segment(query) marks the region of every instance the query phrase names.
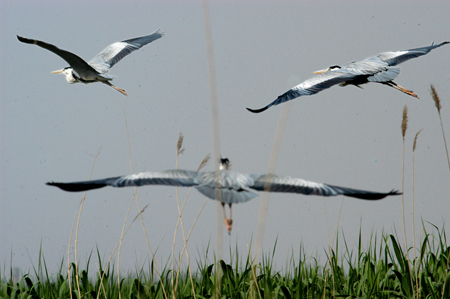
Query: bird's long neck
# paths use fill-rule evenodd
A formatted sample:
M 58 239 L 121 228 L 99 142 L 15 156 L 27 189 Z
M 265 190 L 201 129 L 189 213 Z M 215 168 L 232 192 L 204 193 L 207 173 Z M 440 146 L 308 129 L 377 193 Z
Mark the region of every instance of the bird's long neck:
M 66 81 L 69 83 L 73 84 L 74 83 L 80 82 L 80 79 L 76 74 L 71 67 L 67 67 L 69 68 L 64 69 L 63 73 L 66 77 Z

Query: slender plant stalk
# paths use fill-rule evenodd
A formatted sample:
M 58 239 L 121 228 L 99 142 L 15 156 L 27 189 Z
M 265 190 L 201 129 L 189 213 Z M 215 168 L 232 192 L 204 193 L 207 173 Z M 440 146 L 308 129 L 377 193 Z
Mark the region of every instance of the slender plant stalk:
M 267 174 L 269 174 L 269 176 L 275 172 L 276 164 L 278 156 L 285 127 L 288 119 L 291 102 L 287 102 L 283 107 L 275 134 L 274 141 L 272 146 L 272 150 L 270 155 Z M 267 216 L 267 212 L 269 204 L 270 192 L 265 192 L 262 196 L 260 209 L 257 226 L 257 233 L 256 237 L 254 254 L 252 260 L 252 265 L 256 260 L 257 264 L 261 257 L 262 247 L 265 229 L 265 225 Z M 251 297 L 256 298 L 254 293 L 257 289 L 259 297 L 260 295 L 259 288 L 257 284 L 256 276 L 252 278 L 255 282 L 256 289 L 252 287 L 251 293 Z M 264 189 L 266 190 L 270 189 L 270 179 L 265 183 Z M 252 275 L 257 275 L 256 271 L 256 267 L 252 267 Z
M 176 187 L 176 194 L 177 204 L 179 215 L 177 221 L 173 239 L 172 250 L 171 274 L 172 293 L 172 297 L 175 299 L 176 295 L 174 285 L 174 277 L 175 275 L 174 270 L 175 248 L 176 238 L 178 230 L 178 227 L 181 221 L 182 229 L 183 229 L 182 219 L 182 215 L 180 209 L 178 187 Z M 175 169 L 178 169 L 178 165 L 179 155 L 183 153 L 184 152 L 184 148 L 182 146 L 184 138 L 183 134 L 180 131 L 179 137 L 177 142 L 176 161 Z
M 134 188 L 136 200 L 138 207 L 139 216 L 140 218 L 143 229 L 146 239 L 147 245 L 150 251 L 152 258 L 153 263 L 154 263 L 157 274 L 160 281 L 163 292 L 166 299 L 168 298 L 165 290 L 161 275 L 156 262 L 155 257 L 155 256 L 151 247 L 146 229 L 141 212 L 144 209 L 141 209 L 140 202 L 138 196 L 137 187 L 135 186 Z M 128 128 L 126 115 L 124 109 L 124 116 L 126 128 L 129 153 L 129 157 L 130 163 L 131 173 L 134 173 L 133 170 L 131 155 L 131 149 L 129 137 L 129 133 Z
M 205 27 L 205 37 L 207 50 L 208 70 L 209 81 L 211 102 L 212 122 L 214 145 L 214 157 L 215 161 L 218 161 L 220 157 L 219 112 L 218 105 L 216 83 L 216 76 L 214 56 L 212 34 L 211 18 L 210 13 L 208 0 L 203 0 L 202 3 L 203 16 Z M 223 252 L 223 229 L 224 225 L 221 220 L 224 213 L 221 208 L 221 193 L 218 187 L 216 190 L 216 221 L 217 225 L 216 242 L 216 251 L 217 263 L 221 260 Z M 215 288 L 213 292 L 213 298 L 217 299 L 220 298 L 220 291 L 221 287 L 220 283 L 221 269 L 220 265 L 216 263 L 215 270 Z M 219 165 L 216 163 L 215 169 L 218 176 Z
M 100 279 L 100 281 L 99 288 L 97 292 L 98 294 L 100 293 L 100 289 L 103 289 L 105 297 L 105 299 L 107 299 L 106 294 L 106 290 L 105 292 L 103 281 L 106 274 L 106 272 L 110 265 L 112 259 L 117 249 L 121 250 L 120 249 L 123 239 L 133 224 L 139 217 L 145 211 L 149 204 L 147 204 L 134 218 L 125 231 L 123 230 L 120 238 L 118 242 L 112 251 L 108 260 L 105 265 L 106 266 L 102 269 L 102 275 Z M 134 200 L 134 194 L 133 197 L 130 203 L 127 213 L 126 220 L 128 217 L 128 215 L 131 209 L 132 203 Z M 120 293 L 120 280 L 118 280 L 118 289 Z M 123 228 L 124 227 L 125 227 L 126 222 L 125 220 Z M 119 268 L 118 266 L 118 270 L 119 272 Z M 118 273 L 118 277 L 120 277 L 119 275 Z M 119 293 L 119 297 L 121 296 Z M 118 256 L 120 256 L 119 253 Z
M 436 108 L 437 108 L 440 120 L 441 128 L 445 147 L 449 171 L 450 173 L 450 162 L 447 145 L 444 130 L 441 114 L 441 110 L 442 106 L 441 105 L 439 96 L 433 84 L 431 84 L 430 87 L 430 91 L 432 98 L 435 103 Z M 444 298 L 444 293 L 447 281 L 445 279 L 444 284 L 442 290 L 442 298 Z M 449 269 L 450 255 L 450 250 L 449 253 L 447 257 L 447 269 Z
M 269 175 L 274 173 L 275 171 L 277 159 L 280 148 L 285 126 L 287 122 L 291 105 L 291 102 L 287 102 L 283 107 L 275 134 L 267 172 Z M 255 243 L 254 260 L 258 262 L 261 255 L 263 239 L 265 230 L 265 225 L 267 213 L 269 202 L 270 192 L 266 192 L 262 195 L 260 211 L 258 220 L 256 240 Z M 270 179 L 265 185 L 265 190 L 268 190 L 270 187 Z
M 182 233 L 184 244 L 184 248 L 186 252 L 186 256 L 187 260 L 190 279 L 194 299 L 196 299 L 196 295 L 194 285 L 191 269 L 190 261 L 188 252 L 187 247 L 187 240 L 185 235 L 184 226 L 182 219 L 182 212 L 186 203 L 188 196 L 186 196 L 183 204 L 183 208 L 180 208 L 178 188 L 176 188 L 177 207 L 179 215 L 174 235 L 174 238 L 172 250 L 172 280 L 173 298 L 175 299 L 177 297 L 175 296 L 176 286 L 174 289 L 173 272 L 173 262 L 175 242 L 178 229 L 178 225 L 181 224 Z M 178 165 L 179 155 L 183 153 L 184 149 L 182 146 L 184 138 L 183 134 L 181 132 L 177 143 L 176 164 L 176 169 L 178 169 Z M 178 277 L 181 263 L 182 259 L 182 255 L 180 254 L 179 262 L 179 266 L 177 272 L 177 279 Z
M 70 271 L 71 267 L 70 260 L 70 252 L 73 235 L 73 234 L 78 212 L 80 210 L 76 210 L 74 218 L 72 225 L 71 231 L 68 248 L 68 262 L 67 275 L 69 279 L 68 284 L 69 282 L 70 298 L 71 299 L 73 299 L 72 292 L 72 283 Z
M 194 285 L 192 275 L 190 261 L 188 254 L 187 248 L 187 244 L 192 232 L 199 217 L 208 200 L 208 198 L 206 198 L 195 219 L 192 225 L 187 237 L 184 237 L 184 244 L 179 260 L 181 261 L 183 257 L 184 252 L 186 252 L 187 262 L 188 260 L 188 266 L 190 274 L 191 284 L 194 293 L 194 297 L 196 296 L 195 293 Z M 177 270 L 177 276 L 175 285 L 175 289 L 177 288 L 179 280 L 181 268 L 181 263 L 179 263 Z M 184 204 L 183 207 L 181 211 L 183 211 L 184 207 Z M 187 194 L 186 198 L 190 195 L 188 194 Z M 192 188 L 187 192 L 189 193 Z
M 130 202 L 130 203 L 124 222 L 121 233 L 121 236 L 119 240 L 118 246 L 118 250 L 117 271 L 118 286 L 119 292 L 119 299 L 121 299 L 121 294 L 120 290 L 121 286 L 120 281 L 120 255 L 122 242 L 124 235 L 124 231 L 131 207 L 135 197 L 133 196 Z M 129 152 L 131 169 L 132 171 L 132 162 L 130 146 L 129 139 L 128 129 L 127 124 L 125 111 L 124 110 L 124 115 L 126 124 L 127 132 L 127 139 L 129 148 Z M 110 260 L 112 256 L 113 255 L 111 255 Z M 106 264 L 109 264 L 109 260 L 108 263 Z
M 185 235 L 184 228 L 182 220 L 182 213 L 185 207 L 187 200 L 193 187 L 189 188 L 182 207 L 180 208 L 178 197 L 178 187 L 177 190 L 177 197 L 178 209 L 179 215 L 175 231 L 173 244 L 172 251 L 172 273 L 173 271 L 173 262 L 175 241 L 179 223 L 181 222 L 182 227 L 182 231 L 184 246 L 181 253 L 179 258 L 179 262 L 176 273 L 176 279 L 174 284 L 174 274 L 172 274 L 172 285 L 173 291 L 177 289 L 181 267 L 181 263 L 184 252 L 186 251 L 186 255 L 190 277 L 191 285 L 194 296 L 194 298 L 196 297 L 190 263 L 190 261 L 187 249 L 187 243 L 195 225 L 208 199 L 206 199 L 197 216 L 191 228 L 187 237 Z M 177 151 L 176 168 L 178 168 L 178 156 L 184 152 L 184 148 L 182 146 L 184 136 L 180 132 L 180 136 L 177 145 Z M 209 153 L 202 161 L 196 171 L 200 171 L 208 162 L 210 158 Z M 175 295 L 174 291 L 173 293 L 174 297 Z
M 406 231 L 405 211 L 404 200 L 404 188 L 405 166 L 405 137 L 408 125 L 408 109 L 406 105 L 405 105 L 403 110 L 402 117 L 401 128 L 403 143 L 402 169 L 402 208 L 403 228 L 404 236 L 405 256 L 409 255 L 408 254 L 407 240 Z M 413 285 L 410 263 L 410 259 L 407 259 L 409 271 L 410 273 L 410 280 L 411 286 Z
M 405 215 L 404 200 L 404 187 L 405 165 L 405 135 L 407 130 L 408 124 L 408 114 L 407 116 L 408 109 L 406 105 L 405 105 L 403 109 L 401 127 L 402 136 L 403 140 L 403 147 L 402 168 L 402 212 L 403 222 L 404 238 L 405 252 L 407 252 L 407 248 L 406 229 Z
M 440 120 L 441 127 L 442 131 L 443 137 L 446 153 L 448 164 L 449 170 L 450 172 L 450 160 L 447 145 L 444 130 L 441 114 L 441 112 L 440 112 L 442 107 L 440 103 L 440 99 L 436 90 L 433 84 L 431 84 L 430 87 L 431 91 L 430 92 L 433 100 L 434 100 L 436 108 L 437 108 Z
M 80 206 L 78 214 L 76 229 L 75 234 L 75 241 L 74 239 L 75 245 L 75 275 L 77 284 L 78 294 L 80 296 L 81 296 L 79 279 L 78 266 L 77 246 L 78 242 L 78 236 L 80 219 L 83 206 L 86 197 L 86 193 L 85 191 L 81 200 Z M 99 150 L 95 156 L 94 159 L 89 175 L 88 180 L 90 180 L 95 164 L 95 163 L 97 159 L 100 154 L 100 148 Z M 71 294 L 71 299 L 72 297 L 72 291 L 71 286 L 69 283 Z M 69 272 L 70 270 L 70 264 L 69 265 L 68 270 Z M 70 241 L 69 243 L 69 251 L 70 249 Z M 70 257 L 70 250 L 68 253 Z M 69 279 L 70 277 L 70 272 L 69 273 Z M 69 262 L 70 263 L 70 260 L 68 257 Z M 73 232 L 73 228 L 72 226 L 72 230 Z
M 134 196 L 133 196 L 130 202 L 125 219 L 123 224 L 120 238 L 118 244 L 118 250 L 117 259 L 118 257 L 117 264 L 117 276 L 119 295 L 119 299 L 121 299 L 121 295 L 120 288 L 121 288 L 120 283 L 120 256 L 122 241 L 124 237 L 125 234 L 124 233 L 127 221 L 132 205 L 132 204 L 134 201 Z M 112 257 L 112 253 L 111 255 L 110 259 Z
M 414 264 L 413 264 L 415 271 L 415 276 L 416 290 L 419 290 L 419 285 L 418 287 L 419 282 L 418 275 L 418 268 L 417 270 L 418 265 L 416 263 L 416 253 L 415 232 L 415 222 L 414 195 L 415 179 L 414 181 L 415 175 L 415 159 L 415 152 L 417 140 L 418 136 L 422 130 L 422 129 L 416 133 L 413 144 L 412 163 L 412 226 L 413 242 Z M 416 296 L 418 297 L 421 295 L 419 294 Z
M 326 272 L 327 271 L 331 269 L 332 269 L 332 265 L 331 256 L 332 252 L 330 235 L 329 230 L 329 225 L 328 220 L 326 207 L 326 203 L 325 198 L 323 198 L 324 210 L 325 217 L 327 229 L 328 245 L 328 256 L 327 263 L 325 267 Z M 331 271 L 333 278 L 332 276 L 333 290 L 333 294 L 335 294 L 334 277 L 334 271 Z M 325 299 L 326 289 L 326 283 L 324 283 L 323 298 Z M 330 267 L 329 268 L 329 269 L 326 268 Z
M 338 227 L 343 206 L 344 202 L 344 197 L 342 196 L 341 204 L 339 212 L 338 217 L 336 224 L 335 229 L 333 236 L 333 240 L 331 242 L 334 243 L 337 238 L 338 234 Z M 336 293 L 335 286 L 335 280 L 334 271 L 332 271 L 333 287 L 333 295 L 334 297 Z M 329 247 L 330 257 L 328 261 L 329 266 L 330 264 L 330 269 L 332 269 L 331 260 L 331 246 L 330 239 L 328 238 L 329 243 Z M 325 214 L 327 223 L 327 232 L 328 230 L 328 221 L 326 212 L 326 208 L 325 210 Z M 324 200 L 324 206 L 325 204 L 325 198 Z
M 187 237 L 185 239 L 184 245 L 182 251 L 180 255 L 180 260 L 181 262 L 184 253 L 186 250 L 186 252 L 191 279 L 191 285 L 193 286 L 192 274 L 191 271 L 190 267 L 189 258 L 187 254 L 187 243 L 189 239 L 195 225 L 208 200 L 208 198 L 206 198 L 193 223 Z M 181 263 L 179 263 L 177 270 L 177 275 L 176 282 L 174 288 L 176 289 L 178 285 L 180 275 L 181 267 Z M 195 291 L 193 288 L 193 292 L 195 293 Z M 187 197 L 189 195 L 188 193 Z

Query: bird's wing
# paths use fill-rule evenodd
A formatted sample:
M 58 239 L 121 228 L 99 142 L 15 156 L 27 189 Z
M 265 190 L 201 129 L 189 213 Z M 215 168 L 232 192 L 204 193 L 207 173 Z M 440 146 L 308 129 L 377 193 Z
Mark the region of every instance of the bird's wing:
M 96 71 L 89 64 L 80 57 L 68 51 L 59 48 L 54 45 L 41 41 L 37 40 L 29 39 L 19 36 L 17 36 L 18 40 L 24 43 L 30 44 L 34 44 L 50 51 L 61 57 L 63 59 L 74 69 L 79 73 L 84 73 L 83 70 L 90 71 Z
M 195 188 L 202 194 L 211 199 L 219 200 L 223 203 L 230 204 L 246 202 L 258 195 L 248 190 L 248 186 L 253 184 L 253 180 L 249 175 L 224 170 L 217 172 L 207 172 L 199 173 L 198 179 L 199 185 Z M 221 198 L 216 198 L 218 194 Z
M 367 58 L 367 60 L 371 60 L 378 59 L 386 63 L 390 66 L 394 66 L 401 63 L 413 58 L 428 54 L 432 50 L 442 46 L 446 44 L 450 43 L 448 40 L 439 44 L 418 48 L 400 51 L 387 52 L 381 53 L 373 57 Z
M 400 73 L 400 68 L 398 67 L 386 67 L 386 68 L 372 75 L 367 77 L 367 80 L 371 82 L 386 82 L 394 80 Z
M 378 200 L 390 195 L 397 195 L 402 194 L 394 190 L 386 193 L 382 193 L 335 186 L 321 183 L 317 183 L 297 178 L 287 177 L 282 177 L 275 175 L 267 175 L 252 175 L 254 178 L 254 184 L 248 187 L 260 191 L 280 192 L 289 193 L 296 193 L 308 195 L 333 196 L 342 195 L 369 200 Z
M 66 183 L 49 182 L 47 185 L 56 186 L 63 190 L 71 192 L 87 191 L 88 190 L 101 188 L 106 186 L 121 187 L 135 186 L 152 185 L 164 185 L 190 187 L 198 185 L 196 178 L 199 172 L 182 170 L 167 170 L 169 171 L 153 172 L 144 172 L 136 174 L 97 180 Z
M 134 38 L 111 44 L 93 58 L 89 63 L 91 65 L 95 68 L 102 73 L 106 72 L 123 58 L 132 52 L 141 48 L 149 43 L 162 37 L 163 33 L 158 30 L 150 35 Z
M 272 106 L 278 105 L 301 96 L 308 95 L 312 95 L 329 88 L 337 84 L 354 79 L 355 75 L 348 72 L 337 69 L 338 70 L 329 70 L 324 73 L 316 75 L 313 77 L 290 89 L 265 107 L 258 109 L 253 109 L 247 108 L 250 112 L 257 113 L 263 112 Z

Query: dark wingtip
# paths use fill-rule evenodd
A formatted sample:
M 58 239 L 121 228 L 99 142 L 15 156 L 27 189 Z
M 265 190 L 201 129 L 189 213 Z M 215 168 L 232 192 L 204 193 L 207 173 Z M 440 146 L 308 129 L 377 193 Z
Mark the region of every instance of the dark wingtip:
M 35 43 L 34 42 L 33 40 L 22 37 L 18 35 L 17 34 L 17 39 L 21 42 L 31 44 Z
M 350 193 L 344 194 L 345 196 L 362 199 L 367 200 L 378 200 L 391 196 L 401 195 L 402 193 L 397 190 L 394 190 L 394 189 L 387 193 L 380 193 L 374 192 L 359 194 L 354 194 Z
M 401 195 L 404 193 L 397 191 L 399 190 L 394 190 L 394 189 L 390 191 L 387 195 L 387 196 L 396 195 Z
M 267 106 L 259 109 L 256 109 L 246 108 L 247 110 L 253 113 L 260 113 L 268 109 L 269 107 Z
M 443 45 L 448 44 L 450 43 L 450 41 L 445 41 L 441 43 L 436 46 L 439 47 Z M 432 44 L 433 47 L 434 43 L 434 41 Z
M 67 183 L 47 182 L 46 185 L 53 186 L 57 187 L 65 191 L 70 192 L 76 192 L 87 191 L 95 189 L 103 188 L 103 187 L 107 186 L 107 184 L 101 183 L 91 183 L 87 181 L 88 182 L 81 182 Z
M 47 181 L 46 185 L 51 186 L 57 187 L 63 190 L 66 190 L 67 191 L 64 187 L 65 184 L 64 183 L 48 182 Z
M 392 189 L 391 191 L 387 193 L 383 193 L 375 195 L 369 199 L 376 199 L 374 200 L 381 199 L 382 199 L 389 196 L 393 196 L 402 195 L 402 192 L 400 192 L 397 190 Z

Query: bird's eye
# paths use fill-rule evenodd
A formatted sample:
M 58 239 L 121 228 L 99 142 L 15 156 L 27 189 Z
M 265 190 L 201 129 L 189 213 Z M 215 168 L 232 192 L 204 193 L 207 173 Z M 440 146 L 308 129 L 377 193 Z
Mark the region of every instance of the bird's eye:
M 330 66 L 329 69 L 331 70 L 336 69 L 340 69 L 341 67 L 337 65 L 332 65 L 334 66 Z

